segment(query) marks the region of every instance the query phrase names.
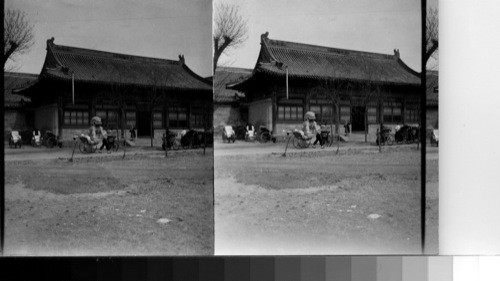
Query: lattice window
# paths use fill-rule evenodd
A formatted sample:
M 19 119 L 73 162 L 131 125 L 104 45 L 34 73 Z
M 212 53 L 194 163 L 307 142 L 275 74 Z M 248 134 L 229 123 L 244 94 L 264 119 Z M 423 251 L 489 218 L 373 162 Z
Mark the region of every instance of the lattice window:
M 278 107 L 278 119 L 284 121 L 299 121 L 303 120 L 303 108 L 302 106 L 288 105 L 281 105 L 279 106 Z
M 65 110 L 64 113 L 64 125 L 73 126 L 88 126 L 89 124 L 89 115 L 88 111 L 78 110 Z
M 383 116 L 383 122 L 386 123 L 401 123 L 402 121 L 402 104 L 399 102 L 386 102 L 384 103 Z
M 187 108 L 185 107 L 178 106 L 176 107 L 169 107 L 168 122 L 170 128 L 187 128 Z

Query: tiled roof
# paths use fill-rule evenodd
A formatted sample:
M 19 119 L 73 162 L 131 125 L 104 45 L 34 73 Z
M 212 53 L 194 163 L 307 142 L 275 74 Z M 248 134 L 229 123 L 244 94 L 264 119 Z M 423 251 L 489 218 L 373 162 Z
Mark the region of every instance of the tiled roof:
M 427 92 L 427 105 L 429 105 L 433 106 L 438 105 L 439 95 L 439 76 L 438 71 L 433 71 L 427 70 L 426 76 Z
M 241 68 L 227 67 L 218 67 L 216 71 L 214 82 L 214 102 L 234 102 L 240 99 L 245 97 L 244 93 L 236 90 L 231 90 L 226 88 L 226 84 L 234 83 L 248 76 L 252 73 L 252 69 Z
M 284 41 L 268 39 L 267 33 L 261 36 L 261 49 L 256 67 L 254 72 L 264 72 L 273 75 L 277 75 L 281 76 L 285 75 L 285 69 L 288 68 L 289 77 L 294 77 L 318 79 L 342 79 L 358 81 L 372 81 L 395 84 L 418 85 L 420 84 L 419 74 L 407 66 L 399 57 L 399 51 L 394 49 L 394 55 L 380 54 L 318 46 Z
M 155 84 L 160 87 L 193 90 L 204 90 L 211 91 L 212 88 L 209 82 L 196 74 L 185 65 L 183 56 L 180 56 L 178 61 L 120 54 L 66 46 L 56 45 L 53 38 L 47 41 L 47 53 L 46 58 L 42 72 L 42 77 L 48 77 L 57 79 L 70 80 L 73 72 L 75 81 L 106 84 L 115 83 L 143 86 L 148 86 Z
M 6 108 L 17 108 L 21 107 L 23 103 L 31 102 L 29 98 L 14 94 L 12 92 L 13 89 L 25 86 L 33 82 L 38 78 L 37 74 L 20 73 L 10 72 L 4 72 L 4 100 Z

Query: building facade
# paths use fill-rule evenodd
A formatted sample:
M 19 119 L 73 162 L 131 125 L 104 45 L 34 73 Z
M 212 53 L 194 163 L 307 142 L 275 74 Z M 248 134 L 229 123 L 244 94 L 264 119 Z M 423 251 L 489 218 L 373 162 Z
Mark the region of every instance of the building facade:
M 34 126 L 42 131 L 49 130 L 54 132 L 63 140 L 71 140 L 73 136 L 88 131 L 90 119 L 94 116 L 100 116 L 107 130 L 117 130 L 123 128 L 126 134 L 131 128 L 136 127 L 138 137 L 149 137 L 160 138 L 167 128 L 173 131 L 183 129 L 202 129 L 211 127 L 212 87 L 211 83 L 193 72 L 185 63 L 183 55 L 177 61 L 135 56 L 64 46 L 56 45 L 53 38 L 47 41 L 47 53 L 41 73 L 35 81 L 24 87 L 16 89 L 13 93 L 30 98 L 34 109 Z
M 427 86 L 427 101 L 426 114 L 427 122 L 426 120 L 427 128 L 428 132 L 439 128 L 439 110 L 438 112 L 439 104 L 439 75 L 438 71 L 427 70 L 426 76 Z
M 238 81 L 251 74 L 252 69 L 228 67 L 218 67 L 214 76 L 214 105 L 213 124 L 215 128 L 219 128 L 228 125 L 234 126 L 245 125 L 245 123 L 248 118 L 248 109 L 245 105 L 245 94 L 239 91 L 226 88 L 226 84 L 233 83 Z
M 301 127 L 305 112 L 314 111 L 319 123 L 340 125 L 350 122 L 353 131 L 367 131 L 370 135 L 374 135 L 381 122 L 386 126 L 394 126 L 398 124 L 419 124 L 420 101 L 419 94 L 420 79 L 419 74 L 408 67 L 400 58 L 398 50 L 394 50 L 394 55 L 380 54 L 340 49 L 269 39 L 267 33 L 261 36 L 261 48 L 255 67 L 250 75 L 239 81 L 227 85 L 228 89 L 239 90 L 245 94 L 248 104 L 248 119 L 252 124 L 268 126 L 276 135 Z
M 5 136 L 4 140 L 8 140 L 8 136 L 11 131 L 24 131 L 32 128 L 34 122 L 33 109 L 29 98 L 13 94 L 12 91 L 17 88 L 22 87 L 31 83 L 37 79 L 38 75 L 34 74 L 9 72 L 8 72 L 4 72 L 4 136 Z

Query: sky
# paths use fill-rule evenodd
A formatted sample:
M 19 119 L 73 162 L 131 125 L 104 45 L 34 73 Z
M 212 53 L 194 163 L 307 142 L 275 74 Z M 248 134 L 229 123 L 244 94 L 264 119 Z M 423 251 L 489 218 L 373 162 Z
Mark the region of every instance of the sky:
M 261 0 L 246 1 L 242 0 L 214 0 L 214 4 L 230 2 L 238 5 L 243 16 L 247 18 L 249 27 L 247 40 L 243 46 L 231 51 L 221 58 L 221 65 L 235 67 L 254 68 L 260 48 L 260 35 L 268 31 L 270 39 L 274 39 L 337 48 L 389 54 L 394 54 L 394 49 L 399 49 L 402 60 L 414 70 L 420 71 L 421 59 L 421 45 L 420 0 L 324 0 L 275 0 L 271 1 Z M 437 0 L 428 0 L 428 5 L 437 5 Z
M 15 61 L 10 63 L 16 72 L 40 73 L 46 54 L 46 40 L 54 36 L 56 44 L 134 55 L 158 58 L 178 60 L 178 54 L 184 54 L 187 65 L 196 73 L 202 76 L 210 76 L 212 71 L 212 46 L 211 42 L 212 0 L 108 0 L 104 1 L 86 0 L 5 0 L 5 8 L 15 8 L 24 11 L 34 27 L 35 43 L 29 53 L 17 57 Z

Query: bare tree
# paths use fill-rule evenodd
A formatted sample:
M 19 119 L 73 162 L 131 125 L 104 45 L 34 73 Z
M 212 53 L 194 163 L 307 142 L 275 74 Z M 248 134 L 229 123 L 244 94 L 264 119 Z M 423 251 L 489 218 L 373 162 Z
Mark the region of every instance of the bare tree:
M 316 85 L 312 92 L 320 95 L 326 97 L 331 107 L 329 119 L 330 119 L 330 130 L 333 139 L 337 135 L 339 135 L 340 119 L 340 102 L 342 94 L 341 88 L 345 85 L 340 81 L 336 81 L 332 79 L 325 78 L 325 79 L 319 81 Z M 340 143 L 340 135 L 338 140 L 337 138 L 337 152 L 338 154 Z M 332 127 L 335 123 L 335 129 Z
M 431 57 L 436 57 L 438 53 L 437 54 L 438 46 L 439 25 L 438 8 L 431 8 L 427 11 L 426 24 L 426 45 L 425 62 L 426 64 Z
M 151 89 L 148 89 L 145 94 L 150 115 L 150 128 L 151 134 L 150 132 L 151 147 L 153 147 L 154 135 L 154 115 L 155 109 L 160 102 L 164 100 L 165 96 L 165 90 L 167 87 L 166 79 L 165 78 L 160 70 L 152 68 L 148 74 L 151 86 Z
M 107 103 L 114 106 L 116 109 L 115 113 L 117 117 L 118 129 L 120 129 L 120 134 L 123 139 L 125 138 L 126 120 L 126 109 L 128 104 L 133 104 L 134 100 L 131 99 L 131 97 L 135 96 L 130 94 L 133 89 L 134 88 L 127 84 L 124 77 L 118 72 L 114 72 L 115 82 L 111 84 L 108 91 L 104 91 L 97 93 L 96 98 L 96 103 L 103 105 Z
M 383 116 L 382 111 L 378 105 L 382 104 L 384 97 L 383 92 L 385 83 L 381 80 L 380 74 L 383 70 L 379 66 L 370 62 L 366 59 L 362 59 L 361 64 L 364 68 L 364 77 L 363 81 L 359 81 L 355 87 L 359 90 L 359 94 L 361 98 L 362 104 L 364 108 L 363 112 L 364 118 L 364 122 L 365 142 L 368 142 L 368 138 L 369 128 L 368 123 L 369 107 L 375 105 L 379 108 L 378 113 L 378 117 L 380 125 L 379 132 L 381 135 L 383 127 Z M 379 151 L 381 151 L 381 141 L 379 141 Z
M 4 71 L 6 63 L 9 59 L 13 60 L 17 55 L 23 54 L 29 51 L 32 46 L 34 42 L 34 38 L 33 27 L 29 22 L 26 17 L 25 13 L 19 10 L 13 9 L 8 9 L 4 15 L 4 54 L 3 63 Z
M 214 74 L 217 67 L 220 56 L 228 50 L 236 48 L 242 45 L 247 38 L 248 27 L 247 26 L 247 21 L 240 12 L 238 6 L 231 4 L 219 4 L 215 6 L 214 19 L 214 24 L 213 37 L 214 49 L 213 66 Z

